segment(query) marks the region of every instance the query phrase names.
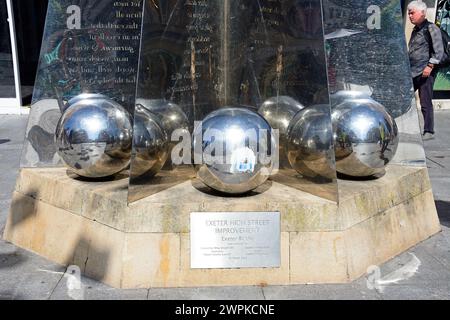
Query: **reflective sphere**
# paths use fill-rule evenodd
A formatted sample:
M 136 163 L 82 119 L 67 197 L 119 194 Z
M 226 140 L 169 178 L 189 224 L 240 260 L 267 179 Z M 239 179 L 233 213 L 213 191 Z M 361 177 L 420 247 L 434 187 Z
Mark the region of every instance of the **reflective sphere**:
M 67 165 L 77 174 L 84 177 L 95 178 L 110 176 L 126 168 L 130 162 L 132 143 L 132 125 L 130 117 L 127 111 L 117 103 L 108 99 L 85 99 L 75 103 L 63 114 L 57 126 L 55 140 L 58 154 Z
M 164 130 L 170 139 L 172 133 L 176 130 L 189 130 L 189 122 L 188 118 L 181 108 L 177 105 L 171 102 L 164 100 L 160 100 L 136 99 L 136 105 L 140 105 L 150 112 L 158 117 L 158 120 Z
M 316 105 L 300 111 L 293 119 L 288 129 L 288 137 L 286 149 L 289 162 L 294 169 L 302 175 L 310 178 L 323 177 L 329 179 L 336 179 L 336 172 L 334 162 L 333 141 L 332 126 L 330 118 L 330 109 L 329 105 Z
M 354 100 L 347 100 L 335 108 L 332 115 L 335 144 L 336 168 L 338 172 L 349 176 L 364 177 L 382 173 L 385 167 L 394 157 L 397 149 L 399 140 L 398 135 L 398 129 L 395 121 L 382 105 L 371 99 L 356 99 Z
M 83 93 L 76 96 L 71 99 L 66 103 L 61 111 L 63 113 L 71 106 L 77 103 L 77 102 L 89 99 L 91 100 L 94 99 L 109 99 L 105 95 L 92 93 Z
M 332 107 L 334 107 L 342 103 L 347 100 L 364 99 L 371 99 L 370 95 L 364 92 L 359 91 L 347 90 L 342 90 L 330 95 L 330 98 Z
M 190 135 L 190 129 L 188 117 L 179 106 L 171 102 L 164 100 L 136 99 L 136 105 L 141 106 L 156 116 L 155 121 L 156 119 L 167 136 L 168 142 L 168 154 L 170 159 L 173 148 L 178 144 L 178 140 L 172 142 L 172 136 L 175 132 L 176 139 L 183 135 Z M 172 161 L 166 161 L 166 169 L 170 169 L 172 166 Z
M 285 148 L 287 141 L 287 134 L 288 128 L 292 120 L 297 113 L 305 108 L 302 104 L 290 97 L 286 96 L 280 96 L 278 97 L 273 97 L 264 102 L 257 112 L 264 117 L 273 129 L 278 129 L 279 133 L 280 151 L 279 149 L 280 161 L 280 168 L 289 167 Z
M 230 194 L 239 194 L 248 192 L 263 184 L 270 177 L 274 164 L 271 151 L 278 147 L 274 138 L 271 133 L 271 128 L 267 121 L 258 114 L 247 109 L 241 108 L 225 108 L 216 111 L 207 116 L 201 125 L 195 128 L 193 142 L 196 162 L 203 157 L 203 165 L 196 164 L 197 175 L 200 180 L 213 189 Z
M 131 175 L 133 178 L 145 175 L 146 178 L 156 175 L 164 165 L 168 157 L 168 139 L 166 134 L 157 120 L 156 116 L 138 104 L 135 109 L 133 145 L 133 152 L 131 170 Z
M 278 97 L 273 97 L 264 102 L 260 108 L 259 107 L 258 113 L 264 117 L 269 123 L 273 129 L 278 129 L 280 133 L 280 142 L 281 138 L 286 136 L 289 125 L 291 121 L 297 113 L 305 108 L 302 104 L 290 97 L 286 96 L 280 96 Z

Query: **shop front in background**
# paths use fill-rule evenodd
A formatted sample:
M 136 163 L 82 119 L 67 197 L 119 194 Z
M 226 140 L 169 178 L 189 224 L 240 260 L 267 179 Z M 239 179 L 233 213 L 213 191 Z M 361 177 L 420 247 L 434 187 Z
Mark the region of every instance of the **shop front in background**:
M 43 27 L 47 10 L 48 0 L 0 0 L 0 113 L 21 113 L 25 110 L 22 107 L 30 104 L 33 90 L 42 38 Z

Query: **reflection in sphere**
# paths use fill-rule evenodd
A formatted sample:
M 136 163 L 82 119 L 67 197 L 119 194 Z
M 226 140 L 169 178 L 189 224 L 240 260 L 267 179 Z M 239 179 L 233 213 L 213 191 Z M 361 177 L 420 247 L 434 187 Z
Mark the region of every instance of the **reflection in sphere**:
M 398 135 L 398 129 L 395 121 L 381 104 L 371 99 L 357 99 L 353 100 L 347 100 L 335 108 L 332 115 L 335 144 L 336 166 L 338 172 L 349 176 L 364 177 L 373 175 L 383 173 L 385 167 L 394 157 L 397 149 L 399 140 Z
M 80 176 L 91 178 L 97 178 L 111 176 L 121 171 L 127 167 L 130 161 L 132 142 L 132 126 L 129 114 L 120 104 L 108 99 L 88 99 L 76 102 L 63 114 L 58 124 L 55 135 L 55 141 L 58 153 L 67 166 Z
M 63 113 L 71 106 L 81 101 L 89 99 L 89 100 L 98 99 L 109 99 L 105 95 L 92 93 L 83 93 L 76 96 L 71 99 L 64 105 L 64 109 L 60 111 Z
M 169 145 L 168 152 L 170 158 L 173 149 L 178 143 L 177 139 L 181 136 L 190 135 L 190 129 L 188 117 L 178 105 L 168 101 L 160 99 L 156 100 L 144 99 L 137 99 L 135 104 L 141 106 L 156 116 L 155 121 L 156 119 L 167 136 Z M 165 164 L 169 169 L 171 166 L 173 161 L 169 161 Z M 175 141 L 172 141 L 172 136 L 175 132 Z
M 136 105 L 140 105 L 150 112 L 158 117 L 158 120 L 162 127 L 165 131 L 169 138 L 169 139 L 174 131 L 182 129 L 189 130 L 189 121 L 186 115 L 181 108 L 177 105 L 171 102 L 161 99 L 157 100 L 141 99 L 137 99 Z
M 332 107 L 334 107 L 341 104 L 342 103 L 347 100 L 364 99 L 371 99 L 370 95 L 367 93 L 361 91 L 343 90 L 330 95 L 330 98 Z
M 288 130 L 287 153 L 289 162 L 296 171 L 304 176 L 311 178 L 322 177 L 329 179 L 336 179 L 334 160 L 332 127 L 330 117 L 330 110 L 329 105 L 316 105 L 303 110 L 294 117 Z
M 264 117 L 273 129 L 279 129 L 280 161 L 280 167 L 288 167 L 289 165 L 286 155 L 285 147 L 287 142 L 287 134 L 288 128 L 292 120 L 297 113 L 305 108 L 302 104 L 288 96 L 281 96 L 277 97 L 273 97 L 264 102 L 257 112 Z
M 274 138 L 271 133 L 271 128 L 267 121 L 258 114 L 247 109 L 241 108 L 225 108 L 213 112 L 204 119 L 201 126 L 197 126 L 194 131 L 194 150 L 196 159 L 203 157 L 203 165 L 196 164 L 197 177 L 211 188 L 228 194 L 241 194 L 252 190 L 263 184 L 269 177 L 273 169 L 274 163 L 271 151 L 278 147 Z
M 280 138 L 286 136 L 289 125 L 291 121 L 297 113 L 305 108 L 304 106 L 295 100 L 290 97 L 286 96 L 281 96 L 277 97 L 273 97 L 264 102 L 258 111 L 258 113 L 264 117 L 269 123 L 273 129 L 278 129 L 280 133 Z
M 135 109 L 133 144 L 133 152 L 131 170 L 132 177 L 137 177 L 145 175 L 146 178 L 156 175 L 162 168 L 166 161 L 168 156 L 168 141 L 167 136 L 157 121 L 156 116 L 138 104 Z

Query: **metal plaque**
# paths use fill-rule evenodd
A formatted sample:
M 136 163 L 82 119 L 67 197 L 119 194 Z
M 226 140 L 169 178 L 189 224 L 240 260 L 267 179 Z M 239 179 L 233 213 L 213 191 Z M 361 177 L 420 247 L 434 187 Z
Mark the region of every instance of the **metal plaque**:
M 229 268 L 277 268 L 281 267 L 280 244 L 280 212 L 222 212 L 218 213 L 206 212 L 196 212 L 191 214 L 191 268 L 196 269 Z

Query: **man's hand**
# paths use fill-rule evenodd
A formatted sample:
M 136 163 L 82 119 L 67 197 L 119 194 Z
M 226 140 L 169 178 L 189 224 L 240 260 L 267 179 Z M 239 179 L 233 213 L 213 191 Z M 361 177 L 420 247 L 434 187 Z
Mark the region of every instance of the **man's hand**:
M 423 72 L 422 77 L 427 78 L 430 76 L 433 69 L 434 68 L 429 67 L 431 66 L 426 66 Z

